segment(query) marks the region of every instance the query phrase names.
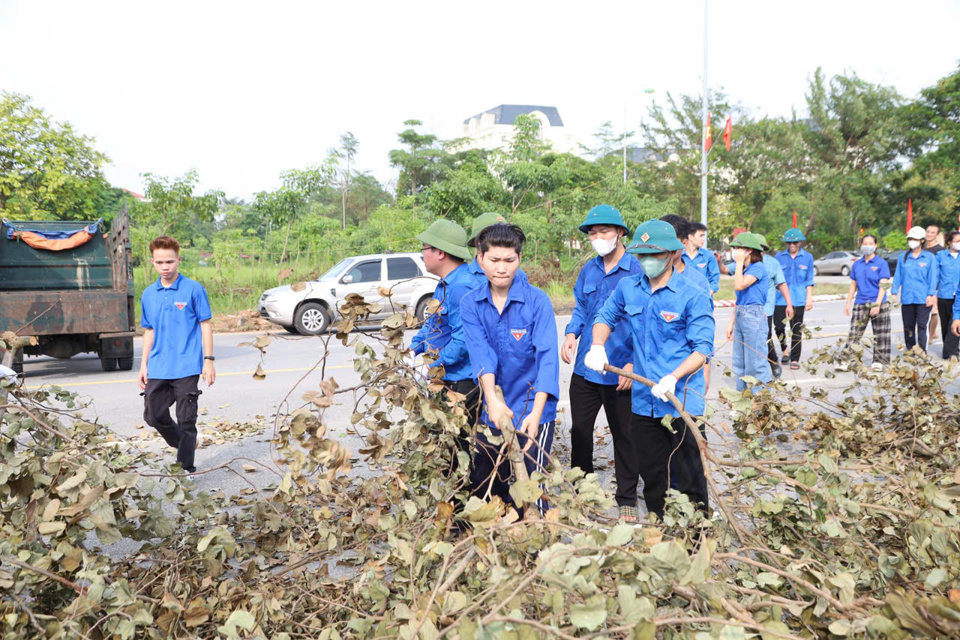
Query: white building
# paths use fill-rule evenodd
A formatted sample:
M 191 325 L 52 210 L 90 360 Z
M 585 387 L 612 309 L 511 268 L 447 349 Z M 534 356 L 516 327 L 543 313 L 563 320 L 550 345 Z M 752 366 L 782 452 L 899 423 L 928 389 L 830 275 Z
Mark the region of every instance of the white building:
M 566 131 L 558 111 L 556 107 L 529 105 L 511 105 L 503 104 L 464 120 L 461 142 L 450 149 L 452 151 L 462 151 L 471 149 L 502 150 L 509 148 L 515 134 L 514 122 L 518 115 L 527 114 L 538 120 L 541 124 L 540 131 L 542 140 L 550 144 L 554 152 L 560 153 L 575 152 L 578 148 L 575 138 Z

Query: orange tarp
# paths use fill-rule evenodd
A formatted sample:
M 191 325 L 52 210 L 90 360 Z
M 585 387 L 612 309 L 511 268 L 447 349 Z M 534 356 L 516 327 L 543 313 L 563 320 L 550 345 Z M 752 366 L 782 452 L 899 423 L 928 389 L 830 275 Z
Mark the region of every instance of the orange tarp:
M 71 249 L 81 246 L 90 240 L 94 236 L 84 228 L 67 238 L 61 239 L 54 239 L 46 238 L 39 234 L 29 231 L 19 231 L 15 232 L 14 237 L 23 241 L 28 245 L 36 249 L 41 249 L 53 251 L 59 251 Z

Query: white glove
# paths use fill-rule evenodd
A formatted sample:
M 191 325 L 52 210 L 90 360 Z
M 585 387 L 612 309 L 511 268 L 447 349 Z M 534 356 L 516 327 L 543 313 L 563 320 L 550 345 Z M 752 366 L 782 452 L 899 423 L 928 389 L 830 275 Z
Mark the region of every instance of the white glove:
M 16 383 L 18 377 L 16 373 L 11 369 L 5 366 L 0 365 L 0 379 L 7 380 L 13 383 Z
M 592 345 L 585 357 L 584 364 L 587 368 L 600 373 L 604 372 L 604 365 L 608 365 L 608 358 L 603 345 Z
M 651 391 L 654 396 L 664 402 L 668 402 L 667 394 L 675 394 L 676 385 L 678 381 L 677 378 L 672 375 L 663 376 L 660 381 L 651 388 Z

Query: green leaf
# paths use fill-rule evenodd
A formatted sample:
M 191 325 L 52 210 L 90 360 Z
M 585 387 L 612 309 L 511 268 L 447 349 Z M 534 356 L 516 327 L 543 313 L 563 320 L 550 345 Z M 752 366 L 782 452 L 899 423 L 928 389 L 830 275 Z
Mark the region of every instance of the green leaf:
M 608 546 L 621 546 L 631 541 L 632 541 L 635 530 L 633 526 L 625 524 L 618 524 L 611 529 L 607 536 L 605 543 Z
M 606 621 L 607 613 L 604 602 L 601 598 L 600 601 L 592 604 L 577 604 L 572 606 L 569 615 L 571 623 L 578 628 L 593 631 L 597 629 Z

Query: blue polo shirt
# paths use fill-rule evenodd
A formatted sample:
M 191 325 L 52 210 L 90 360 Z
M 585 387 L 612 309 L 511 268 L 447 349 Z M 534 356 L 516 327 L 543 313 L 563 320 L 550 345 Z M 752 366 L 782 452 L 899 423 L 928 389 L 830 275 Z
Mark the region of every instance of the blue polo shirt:
M 488 280 L 483 270 L 479 265 L 477 256 L 470 264 L 469 262 L 468 268 L 472 281 L 471 288 L 479 288 L 488 286 Z M 516 278 L 527 280 L 527 277 L 521 268 L 517 270 Z
M 912 251 L 906 251 L 899 259 L 898 267 L 895 272 L 893 282 L 890 293 L 895 295 L 901 292 L 902 287 L 901 304 L 925 304 L 927 296 L 936 295 L 938 270 L 936 256 L 926 251 L 921 251 L 919 255 L 914 257 Z
M 687 277 L 674 271 L 666 285 L 653 292 L 646 274 L 622 279 L 613 293 L 600 309 L 596 321 L 615 328 L 625 315 L 631 329 L 634 369 L 637 374 L 657 382 L 665 376 L 670 374 L 694 351 L 709 357 L 714 349 L 715 323 L 711 298 Z M 702 368 L 678 380 L 676 394 L 688 412 L 694 415 L 702 415 L 705 405 L 705 386 Z M 655 398 L 647 385 L 633 384 L 632 389 L 632 412 L 637 415 L 657 418 L 677 415 L 673 405 Z
M 411 342 L 411 347 L 416 355 L 429 350 L 439 350 L 439 357 L 431 367 L 443 365 L 445 372 L 444 381 L 453 382 L 471 378 L 470 362 L 463 336 L 463 330 L 460 315 L 460 303 L 464 295 L 472 290 L 473 279 L 466 264 L 462 264 L 439 281 L 432 297 L 440 303 L 436 312 L 429 316 Z
M 164 287 L 159 278 L 154 285 L 147 286 L 141 295 L 141 327 L 154 330 L 154 340 L 148 359 L 148 378 L 153 379 L 170 380 L 184 378 L 201 374 L 203 366 L 203 353 L 200 323 L 212 317 L 207 295 L 203 285 L 178 273 L 177 278 L 170 287 Z
M 955 298 L 958 287 L 960 284 L 960 253 L 953 255 L 949 249 L 945 249 L 940 251 L 935 255 L 938 267 L 938 286 L 937 297 L 945 299 L 951 299 Z
M 764 306 L 766 302 L 768 289 L 768 282 L 767 269 L 762 262 L 760 263 L 751 263 L 744 271 L 744 276 L 752 276 L 756 278 L 755 282 L 745 289 L 736 292 L 736 306 L 743 306 L 757 305 Z
M 536 393 L 543 392 L 549 395 L 539 423 L 543 424 L 556 420 L 556 406 L 559 395 L 559 353 L 556 322 L 552 304 L 547 294 L 532 285 L 524 278 L 516 277 L 511 285 L 502 313 L 494 306 L 489 286 L 475 289 L 465 295 L 461 301 L 461 319 L 473 374 L 478 380 L 483 374 L 494 373 L 496 382 L 502 389 L 505 401 L 514 414 L 513 420 L 518 429 L 533 407 Z M 485 408 L 480 419 L 489 426 L 497 428 L 489 421 Z
M 764 253 L 763 258 L 763 264 L 766 269 L 769 283 L 766 300 L 764 304 L 765 313 L 768 317 L 773 315 L 775 310 L 775 300 L 778 293 L 778 287 L 786 282 L 782 267 L 777 259 Z M 781 299 L 784 296 L 780 295 Z
M 776 259 L 780 262 L 794 307 L 804 306 L 807 301 L 807 286 L 814 286 L 814 260 L 812 255 L 801 248 L 796 257 L 792 257 L 787 249 L 777 254 Z M 776 292 L 776 306 L 785 306 L 786 302 L 782 294 Z
M 711 302 L 714 291 L 706 277 L 698 270 L 687 267 L 680 274 L 685 277 L 697 286 L 703 289 L 707 294 L 711 296 Z
M 633 255 L 626 252 L 608 274 L 605 270 L 602 256 L 597 256 L 586 263 L 581 270 L 573 290 L 576 304 L 564 333 L 571 334 L 580 339 L 573 372 L 594 383 L 614 386 L 618 384 L 618 376 L 611 373 L 601 373 L 588 369 L 584 364 L 584 359 L 592 343 L 592 328 L 597 312 L 623 277 L 638 275 L 642 272 L 638 259 Z M 629 328 L 624 322 L 614 328 L 606 344 L 609 363 L 620 368 L 631 361 L 632 347 Z
M 852 265 L 850 277 L 852 281 L 856 282 L 857 290 L 854 304 L 874 304 L 879 294 L 879 282 L 890 278 L 889 266 L 885 260 L 873 254 L 869 261 L 863 257 L 856 259 Z M 886 302 L 886 292 L 881 302 Z
M 703 248 L 699 248 L 696 254 L 692 259 L 685 250 L 682 254 L 682 258 L 686 266 L 694 268 L 706 278 L 713 293 L 719 290 L 720 273 L 717 261 L 713 253 Z

